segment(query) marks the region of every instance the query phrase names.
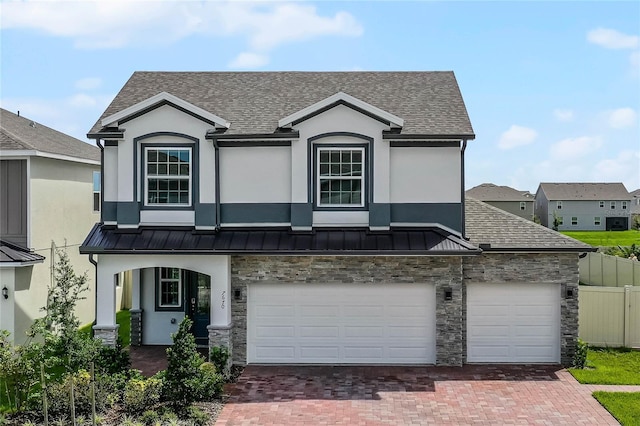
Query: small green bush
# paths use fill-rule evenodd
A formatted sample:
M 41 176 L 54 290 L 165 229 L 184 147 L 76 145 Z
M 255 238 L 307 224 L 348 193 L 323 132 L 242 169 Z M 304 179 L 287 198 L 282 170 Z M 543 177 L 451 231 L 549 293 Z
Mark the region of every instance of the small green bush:
M 212 363 L 215 365 L 217 372 L 228 378 L 229 372 L 229 367 L 228 363 L 230 354 L 228 348 L 224 346 L 215 346 L 210 349 L 209 357 Z
M 209 420 L 208 414 L 203 411 L 199 408 L 195 406 L 190 406 L 187 411 L 187 418 L 191 421 L 194 426 L 206 426 Z
M 579 337 L 576 344 L 576 349 L 573 360 L 573 368 L 583 369 L 585 368 L 587 361 L 588 348 L 589 348 L 588 344 L 581 339 Z
M 211 363 L 205 362 L 199 368 L 200 372 L 197 393 L 197 401 L 210 401 L 221 395 L 223 390 L 223 386 L 225 382 L 224 377 L 216 372 L 216 367 Z
M 155 406 L 160 400 L 162 388 L 162 381 L 156 378 L 151 377 L 146 379 L 130 379 L 125 386 L 123 397 L 123 402 L 126 412 L 135 414 L 143 412 L 147 408 Z
M 160 416 L 156 411 L 152 410 L 145 410 L 139 418 L 139 420 L 143 423 L 148 426 L 153 426 L 158 423 L 160 422 Z

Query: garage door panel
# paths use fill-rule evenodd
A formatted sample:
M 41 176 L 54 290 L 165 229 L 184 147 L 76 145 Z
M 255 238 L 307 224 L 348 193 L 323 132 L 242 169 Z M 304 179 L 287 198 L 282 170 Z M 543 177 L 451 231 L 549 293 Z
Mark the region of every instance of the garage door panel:
M 555 363 L 560 361 L 560 286 L 556 284 L 529 283 L 515 284 L 511 283 L 507 284 L 468 284 L 467 291 L 467 362 L 550 362 Z
M 379 363 L 426 364 L 435 362 L 435 291 L 432 284 L 341 284 L 312 285 L 302 284 L 261 284 L 249 286 L 248 304 L 247 359 L 248 363 Z M 278 288 L 280 294 L 296 295 L 293 299 L 276 299 L 271 292 L 271 288 Z M 290 305 L 283 308 L 280 303 Z M 277 329 L 269 331 L 272 326 Z

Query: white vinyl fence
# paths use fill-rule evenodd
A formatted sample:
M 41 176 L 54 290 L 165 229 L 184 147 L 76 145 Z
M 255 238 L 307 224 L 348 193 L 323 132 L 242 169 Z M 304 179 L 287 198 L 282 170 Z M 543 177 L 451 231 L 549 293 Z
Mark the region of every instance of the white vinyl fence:
M 592 346 L 609 347 L 627 347 L 640 348 L 640 287 L 594 287 L 581 285 L 579 289 L 579 337 Z
M 587 253 L 587 255 L 579 260 L 580 282 L 587 285 L 596 286 L 623 287 L 627 285 L 636 286 L 640 286 L 640 261 L 636 261 L 608 255 L 600 253 Z

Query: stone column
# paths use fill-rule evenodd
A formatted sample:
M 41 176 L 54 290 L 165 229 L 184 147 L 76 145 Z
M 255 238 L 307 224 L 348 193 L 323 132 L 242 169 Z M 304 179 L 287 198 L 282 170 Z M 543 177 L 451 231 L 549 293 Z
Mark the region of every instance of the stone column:
M 116 273 L 120 271 L 108 264 L 107 260 L 104 265 L 99 256 L 97 268 L 96 299 L 96 323 L 93 327 L 95 337 L 101 339 L 106 345 L 115 346 L 117 340 L 118 330 L 115 313 L 116 309 Z
M 131 324 L 130 333 L 130 344 L 133 346 L 141 346 L 143 341 L 143 332 L 142 325 L 143 309 L 131 309 L 130 312 L 131 316 L 130 320 Z
M 210 349 L 216 346 L 222 346 L 228 349 L 229 357 L 227 363 L 226 371 L 227 375 L 231 366 L 233 349 L 232 334 L 231 309 L 231 263 L 230 256 L 216 256 L 210 264 L 213 268 L 211 278 L 211 300 L 210 325 L 208 326 L 209 346 Z
M 218 326 L 210 325 L 206 328 L 208 329 L 209 343 L 209 351 L 210 353 L 212 348 L 217 346 L 227 348 L 228 352 L 227 364 L 224 373 L 227 377 L 229 375 L 233 357 L 232 348 L 233 350 L 232 341 L 232 325 L 224 326 Z
M 94 337 L 98 339 L 102 340 L 103 344 L 108 346 L 115 347 L 117 342 L 119 325 L 117 324 L 113 326 L 105 326 L 93 325 Z
M 447 280 L 438 280 L 435 285 L 436 299 L 436 365 L 451 366 L 462 366 L 463 362 L 463 299 L 462 276 L 462 258 L 452 258 L 450 264 L 448 273 L 446 275 Z

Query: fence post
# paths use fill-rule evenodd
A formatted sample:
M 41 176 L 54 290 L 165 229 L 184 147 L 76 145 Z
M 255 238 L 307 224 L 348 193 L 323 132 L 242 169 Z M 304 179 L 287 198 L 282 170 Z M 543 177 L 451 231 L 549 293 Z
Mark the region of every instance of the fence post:
M 624 290 L 624 347 L 631 347 L 631 292 L 632 286 L 625 285 Z
M 75 377 L 71 374 L 70 387 L 70 392 L 71 412 L 72 422 L 73 426 L 76 426 L 75 406 L 74 387 L 74 382 Z
M 43 403 L 44 421 L 45 426 L 48 426 L 49 422 L 48 415 L 48 406 L 47 393 L 47 389 L 44 370 L 44 366 L 41 362 L 40 366 L 41 378 L 41 384 L 43 396 Z

